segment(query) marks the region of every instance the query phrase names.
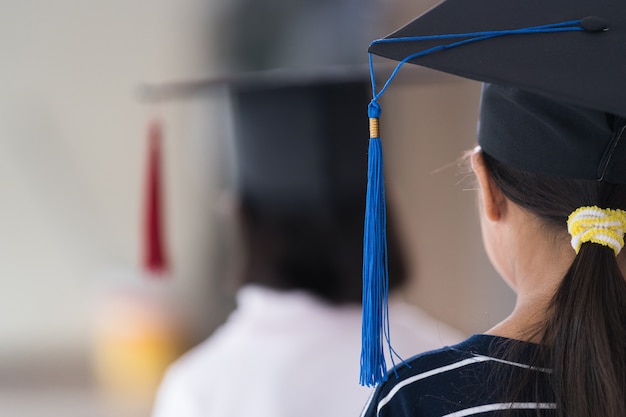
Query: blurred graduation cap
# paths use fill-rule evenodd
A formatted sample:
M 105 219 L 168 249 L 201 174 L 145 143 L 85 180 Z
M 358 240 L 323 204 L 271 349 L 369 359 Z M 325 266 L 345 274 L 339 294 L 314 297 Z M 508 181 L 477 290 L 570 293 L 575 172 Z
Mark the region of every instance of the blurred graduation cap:
M 366 182 L 367 160 L 367 117 L 364 112 L 371 98 L 370 73 L 367 65 L 344 65 L 309 68 L 283 68 L 221 75 L 205 79 L 175 81 L 141 86 L 140 95 L 144 100 L 157 102 L 209 95 L 220 97 L 226 91 L 234 128 L 233 137 L 236 169 L 234 174 L 238 193 L 261 209 L 295 213 L 299 211 L 311 213 L 344 201 L 352 201 L 356 195 L 364 202 L 363 192 Z M 398 83 L 422 84 L 451 81 L 452 77 L 427 69 L 396 78 Z M 389 73 L 393 66 L 377 65 L 381 73 Z
M 400 61 L 396 70 L 380 91 L 376 90 L 368 111 L 374 128 L 370 135 L 370 176 L 376 183 L 368 185 L 368 204 L 365 235 L 364 284 L 378 292 L 386 255 L 384 237 L 384 184 L 381 172 L 375 171 L 382 163 L 377 129 L 380 112 L 378 100 L 401 65 L 407 62 L 475 80 L 484 82 L 478 133 L 479 144 L 484 151 L 502 162 L 536 173 L 626 184 L 626 139 L 624 133 L 626 126 L 626 6 L 619 0 L 447 0 L 383 39 L 373 41 L 369 48 L 371 64 L 373 54 Z M 362 383 L 373 385 L 386 378 L 383 365 L 371 358 L 362 370 Z M 369 351 L 380 351 L 380 329 L 373 327 L 373 334 L 364 335 L 364 357 L 377 357 Z M 364 305 L 364 320 L 376 321 L 381 319 L 369 318 Z M 377 312 L 385 308 L 375 304 Z
M 263 79 L 230 82 L 228 88 L 231 98 L 234 122 L 238 193 L 248 204 L 252 204 L 257 211 L 303 216 L 322 215 L 343 205 L 363 204 L 367 161 L 366 156 L 367 142 L 363 139 L 367 134 L 367 120 L 364 110 L 369 100 L 369 83 L 366 74 L 333 77 L 327 75 Z

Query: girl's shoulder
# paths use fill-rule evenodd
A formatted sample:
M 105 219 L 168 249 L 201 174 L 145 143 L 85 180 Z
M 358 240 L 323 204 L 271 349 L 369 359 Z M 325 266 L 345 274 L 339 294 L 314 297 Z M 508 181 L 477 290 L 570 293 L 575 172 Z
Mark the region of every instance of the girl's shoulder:
M 445 415 L 462 409 L 488 403 L 500 395 L 501 391 L 493 377 L 494 371 L 527 370 L 530 358 L 534 345 L 500 337 L 480 334 L 472 336 L 461 343 L 422 353 L 407 360 L 390 372 L 387 380 L 378 386 L 371 397 L 363 416 L 398 416 Z M 514 345 L 519 347 L 521 343 L 521 349 L 514 350 L 518 353 L 515 358 L 511 357 L 509 347 Z

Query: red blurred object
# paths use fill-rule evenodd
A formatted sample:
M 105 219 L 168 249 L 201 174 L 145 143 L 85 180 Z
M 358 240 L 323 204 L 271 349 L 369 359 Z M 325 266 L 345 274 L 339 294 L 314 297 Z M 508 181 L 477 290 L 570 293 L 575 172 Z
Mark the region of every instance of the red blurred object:
M 148 139 L 149 143 L 146 178 L 145 209 L 144 228 L 143 232 L 144 236 L 144 248 L 143 246 L 144 267 L 146 271 L 154 275 L 162 275 L 169 271 L 169 266 L 166 252 L 163 219 L 164 213 L 162 201 L 163 194 L 161 172 L 161 152 L 163 128 L 160 121 L 153 121 L 149 127 Z

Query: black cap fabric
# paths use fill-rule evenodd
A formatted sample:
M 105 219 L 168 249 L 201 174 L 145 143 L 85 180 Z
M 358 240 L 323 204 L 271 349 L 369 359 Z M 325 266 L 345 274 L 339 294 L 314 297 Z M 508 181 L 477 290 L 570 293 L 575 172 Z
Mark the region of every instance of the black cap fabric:
M 331 78 L 323 77 L 252 83 L 234 83 L 228 87 L 232 97 L 238 182 L 238 193 L 260 211 L 305 216 L 316 213 L 320 216 L 349 205 L 364 205 L 364 191 L 367 179 L 367 117 L 364 112 L 369 98 L 369 83 L 364 73 L 360 79 Z
M 512 87 L 495 84 L 485 84 L 483 89 L 478 136 L 478 141 L 483 150 L 500 161 L 531 172 L 580 179 L 602 180 L 611 183 L 622 184 L 626 183 L 626 170 L 623 165 L 626 160 L 626 137 L 622 138 L 626 124 L 624 119 L 603 112 L 549 99 L 545 97 Z
M 530 171 L 573 178 L 594 179 L 615 183 L 626 183 L 626 173 L 621 164 L 626 158 L 626 137 L 622 138 L 626 114 L 626 7 L 623 2 L 614 0 L 447 0 L 386 38 L 381 42 L 372 42 L 370 53 L 401 61 L 418 52 L 463 40 L 485 38 L 444 50 L 440 50 L 408 60 L 412 63 L 487 83 L 483 94 L 479 132 L 479 142 L 482 148 L 497 159 Z M 511 34 L 486 38 L 483 33 L 493 31 L 506 31 L 553 24 L 571 21 L 564 32 Z M 469 36 L 454 39 L 402 40 L 391 42 L 391 39 L 465 33 Z

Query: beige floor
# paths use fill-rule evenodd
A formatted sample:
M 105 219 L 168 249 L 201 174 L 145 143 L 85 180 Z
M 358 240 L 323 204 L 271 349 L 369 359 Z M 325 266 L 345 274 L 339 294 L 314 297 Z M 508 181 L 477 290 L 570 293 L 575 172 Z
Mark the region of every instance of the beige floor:
M 80 355 L 70 358 L 62 358 L 53 354 L 49 358 L 35 357 L 22 357 L 18 360 L 0 362 L 0 417 L 149 417 L 151 405 L 146 400 L 132 402 L 113 401 L 102 394 L 94 380 L 88 361 Z
M 45 389 L 0 389 L 0 416 L 13 417 L 145 417 L 149 417 L 149 408 L 139 406 L 115 406 L 100 399 L 96 392 L 88 387 L 62 388 L 49 387 Z

